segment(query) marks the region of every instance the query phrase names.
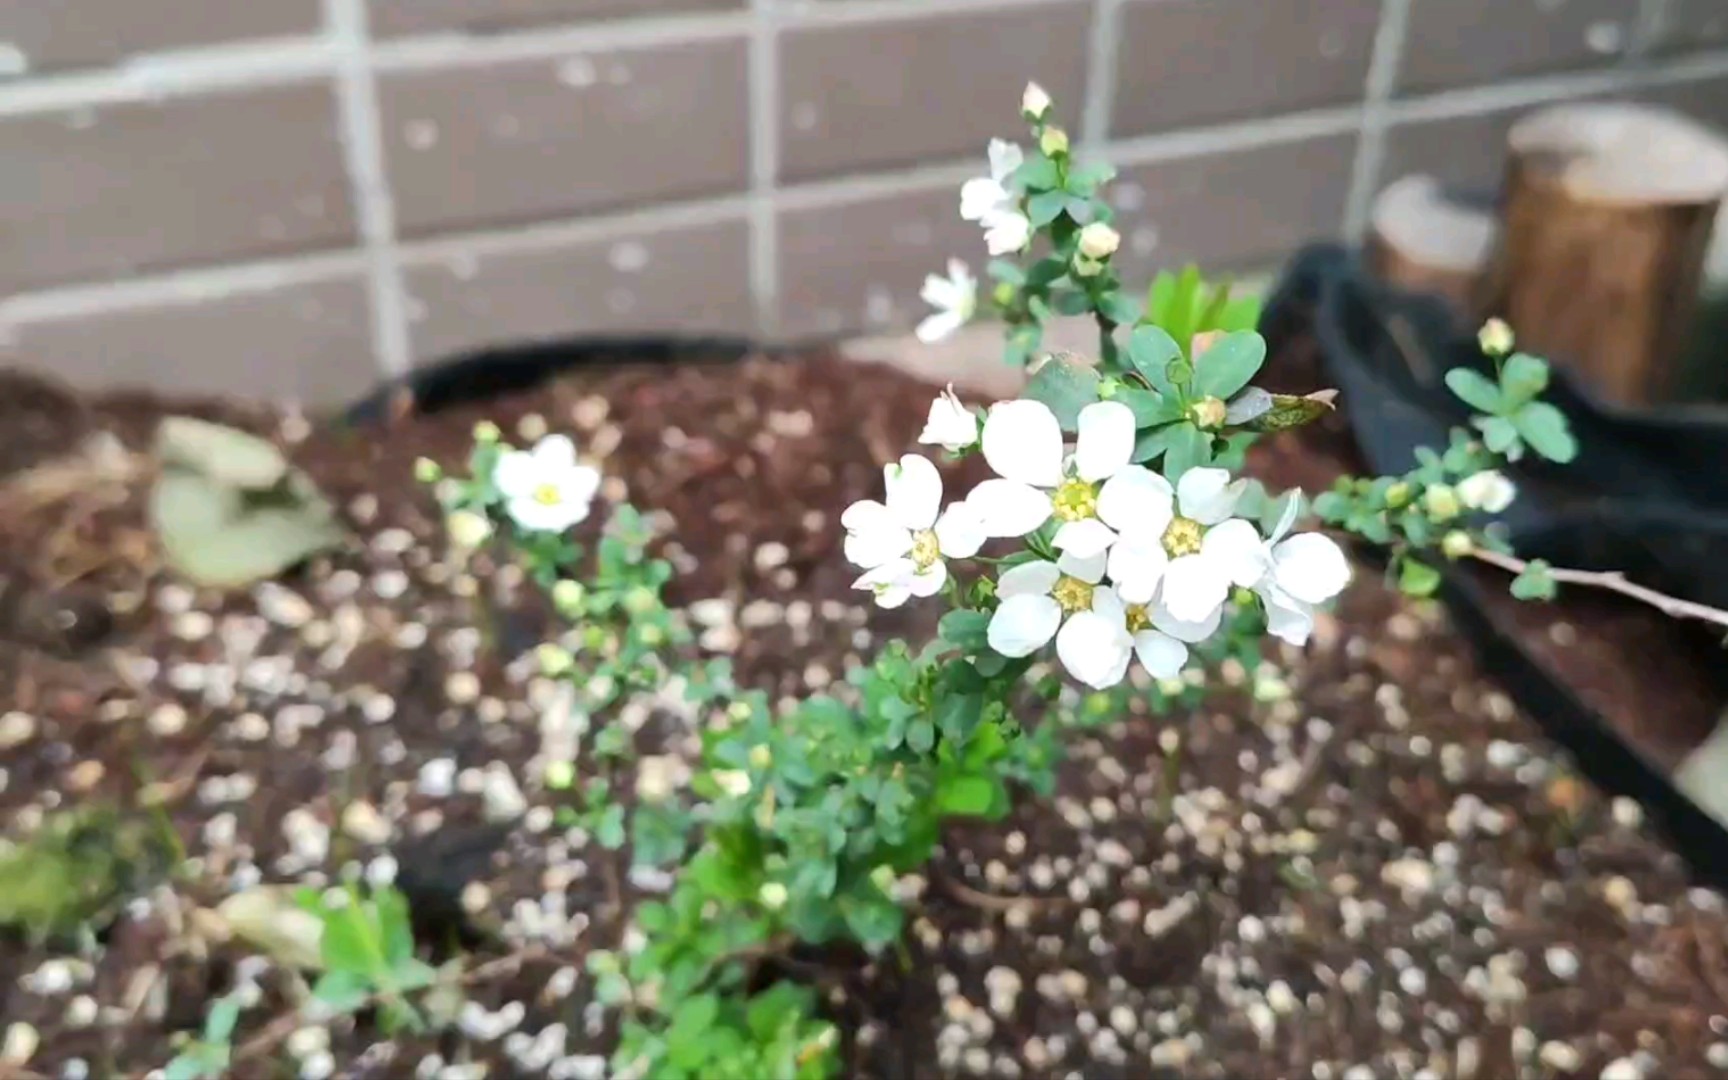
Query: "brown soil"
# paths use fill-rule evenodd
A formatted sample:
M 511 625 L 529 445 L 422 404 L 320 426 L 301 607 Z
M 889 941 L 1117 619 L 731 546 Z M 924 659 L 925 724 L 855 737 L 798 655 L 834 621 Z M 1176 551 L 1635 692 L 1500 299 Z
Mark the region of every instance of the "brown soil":
M 418 455 L 458 465 L 479 417 L 511 429 L 533 412 L 605 462 L 608 500 L 627 496 L 671 530 L 677 604 L 720 598 L 695 610 L 705 649 L 734 654 L 742 680 L 794 696 L 825 685 L 891 635 L 927 636 L 937 609 L 868 610 L 839 554 L 839 510 L 879 488 L 881 464 L 910 449 L 932 389 L 886 371 L 813 358 L 683 370 L 623 370 L 574 377 L 538 391 L 360 433 L 254 413 L 239 418 L 279 439 L 345 511 L 355 543 L 276 586 L 226 596 L 186 589 L 127 539 L 138 527 L 138 499 L 91 508 L 78 496 L 11 523 L 11 589 L 43 608 L 95 592 L 115 618 L 100 636 L 50 642 L 0 626 L 0 708 L 31 720 L 29 735 L 0 751 L 0 817 L 23 829 L 51 808 L 133 796 L 141 782 L 168 782 L 172 822 L 192 861 L 184 875 L 131 902 L 95 948 L 0 941 L 0 1016 L 38 1026 L 44 1041 L 27 1068 L 43 1076 L 138 1075 L 171 1057 L 171 1034 L 195 1028 L 210 997 L 233 986 L 246 948 L 198 941 L 187 914 L 252 881 L 310 880 L 389 847 L 412 872 L 430 949 L 462 923 L 480 956 L 507 956 L 540 938 L 544 954 L 470 987 L 485 1008 L 524 1007 L 514 1035 L 384 1038 L 366 1019 L 331 1029 L 339 1076 L 398 1076 L 470 1059 L 519 1075 L 524 1038 L 567 1025 L 559 1076 L 582 1076 L 611 1045 L 617 1017 L 592 1001 L 582 954 L 619 943 L 626 920 L 612 905 L 664 888 L 534 814 L 492 829 L 476 788 L 493 762 L 513 772 L 536 809 L 552 801 L 527 775 L 546 689 L 517 659 L 543 635 L 542 615 L 512 568 L 448 558 L 430 499 L 409 477 Z M 1644 829 L 1638 809 L 1574 781 L 1564 757 L 1480 674 L 1436 607 L 1403 603 L 1365 569 L 1308 651 L 1283 650 L 1258 703 L 1237 678 L 1203 710 L 1157 718 L 1135 715 L 1078 739 L 1053 801 L 1028 798 L 1003 826 L 954 829 L 930 870 L 908 940 L 909 960 L 830 969 L 830 1004 L 850 1034 L 851 1076 L 1420 1076 L 1592 1075 L 1627 1056 L 1648 1076 L 1698 1075 L 1728 1057 L 1728 918 L 1717 895 L 1691 888 L 1680 860 Z M 293 861 L 289 834 L 304 815 L 332 825 L 354 799 L 373 805 L 391 826 L 387 844 L 360 842 L 333 828 L 327 855 Z M 140 448 L 163 403 L 96 401 L 88 423 Z M 688 754 L 695 718 L 665 701 L 642 727 L 638 742 Z M 264 1002 L 244 1015 L 236 1043 L 258 1038 L 286 1008 L 294 979 L 263 971 Z M 1283 439 L 1262 460 L 1283 478 L 1336 467 Z M 248 1056 L 242 1075 L 295 1074 L 278 1042 Z M 459 769 L 451 794 L 427 793 L 422 768 L 440 758 Z M 90 962 L 65 990 L 32 978 L 66 957 Z M 0 461 L 42 461 L 42 449 L 6 447 Z M 62 560 L 45 564 L 34 540 L 53 535 Z

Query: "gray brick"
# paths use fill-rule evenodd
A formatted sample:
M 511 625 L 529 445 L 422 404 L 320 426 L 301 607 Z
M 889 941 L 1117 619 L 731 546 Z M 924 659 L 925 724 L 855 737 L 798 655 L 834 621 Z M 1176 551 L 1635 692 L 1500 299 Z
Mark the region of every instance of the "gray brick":
M 517 29 L 537 25 L 563 24 L 591 20 L 644 17 L 676 13 L 711 12 L 744 9 L 748 0 L 370 0 L 373 33 L 384 36 L 455 30 L 476 33 Z
M 1399 91 L 1414 92 L 1485 83 L 1519 76 L 1614 65 L 1629 47 L 1638 10 L 1638 0 L 1412 0 L 1405 51 L 1400 71 Z
M 10 43 L 26 57 L 29 72 L 102 64 L 137 54 L 252 39 L 317 33 L 322 21 L 319 0 L 229 0 L 217 3 L 200 3 L 193 0 L 0 0 L 0 44 Z

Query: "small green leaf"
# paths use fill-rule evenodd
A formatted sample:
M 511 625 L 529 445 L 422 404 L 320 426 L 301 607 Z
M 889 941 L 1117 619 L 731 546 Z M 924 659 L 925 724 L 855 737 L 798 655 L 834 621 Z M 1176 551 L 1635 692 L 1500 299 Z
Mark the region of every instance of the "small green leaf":
M 873 898 L 869 900 L 851 902 L 845 905 L 845 917 L 847 928 L 861 944 L 871 951 L 879 950 L 897 939 L 901 932 L 904 920 L 904 913 L 898 905 L 885 898 Z
M 1446 373 L 1445 382 L 1455 395 L 1473 408 L 1485 413 L 1494 414 L 1502 409 L 1501 392 L 1495 384 L 1479 372 L 1466 368 L 1453 368 Z
M 1166 398 L 1176 399 L 1178 395 L 1171 379 L 1171 365 L 1182 358 L 1182 351 L 1176 340 L 1158 325 L 1136 327 L 1130 335 L 1127 352 L 1130 365 L 1145 378 L 1153 389 Z
M 606 850 L 619 850 L 625 842 L 625 817 L 624 808 L 616 803 L 607 806 L 601 814 L 595 829 L 595 838 Z
M 213 1004 L 207 1017 L 204 1029 L 204 1040 L 211 1043 L 225 1043 L 229 1041 L 236 1026 L 241 1012 L 240 1003 L 234 998 L 230 996 L 219 999 Z
M 1549 384 L 1549 369 L 1546 361 L 1524 353 L 1515 353 L 1504 361 L 1500 377 L 1500 387 L 1503 404 L 1509 409 L 1534 400 Z
M 1348 496 L 1330 491 L 1317 495 L 1313 502 L 1313 510 L 1322 520 L 1330 524 L 1337 524 L 1345 520 L 1351 512 L 1352 502 Z
M 320 977 L 313 988 L 313 997 L 330 1010 L 339 1013 L 352 1012 L 362 1007 L 371 996 L 371 983 L 362 973 L 352 970 L 332 970 Z
M 1189 422 L 1170 425 L 1166 430 L 1170 432 L 1168 445 L 1164 455 L 1163 475 L 1173 484 L 1192 468 L 1210 464 L 1212 437 Z
M 937 726 L 946 741 L 960 745 L 969 737 L 981 718 L 983 707 L 983 696 L 977 693 L 946 694 L 937 707 Z
M 1228 334 L 1216 341 L 1196 359 L 1192 393 L 1196 395 L 1228 399 L 1246 386 L 1264 363 L 1266 352 L 1265 342 L 1255 331 L 1241 331 Z
M 1541 402 L 1532 402 L 1519 409 L 1511 419 L 1518 432 L 1536 453 L 1548 460 L 1563 464 L 1570 462 L 1577 456 L 1578 447 L 1563 413 L 1552 405 Z
M 1147 463 L 1166 452 L 1171 440 L 1175 425 L 1168 425 L 1140 433 L 1131 456 L 1131 461 L 1135 463 Z
M 987 612 L 962 609 L 950 612 L 939 621 L 939 633 L 943 639 L 968 652 L 976 652 L 987 648 L 987 631 L 991 616 Z
M 909 724 L 907 730 L 907 746 L 920 755 L 929 753 L 935 745 L 935 726 L 928 718 L 919 718 Z
M 1125 386 L 1118 390 L 1112 399 L 1128 406 L 1134 414 L 1137 428 L 1143 429 L 1168 423 L 1182 417 L 1181 403 L 1175 397 L 1161 395 L 1156 392 L 1131 386 Z
M 987 264 L 986 273 L 994 280 L 1018 287 L 1024 285 L 1026 280 L 1026 275 L 1019 265 L 1011 261 L 1003 259 L 993 259 Z
M 996 782 L 985 775 L 961 775 L 950 777 L 943 781 L 937 792 L 939 810 L 943 813 L 965 816 L 982 816 L 988 813 L 995 801 L 996 791 Z
M 1140 305 L 1134 298 L 1121 291 L 1110 291 L 1103 296 L 1099 302 L 1099 309 L 1106 318 L 1119 326 L 1131 326 L 1137 322 L 1141 313 Z
M 1022 397 L 1042 402 L 1050 408 L 1065 431 L 1077 431 L 1077 418 L 1082 409 L 1098 400 L 1099 376 L 1095 371 L 1054 355 L 1034 373 Z
M 1034 228 L 1042 228 L 1054 221 L 1067 209 L 1070 197 L 1066 192 L 1057 190 L 1043 192 L 1032 196 L 1027 203 L 1027 216 Z
M 237 429 L 190 417 L 170 416 L 160 421 L 156 433 L 155 452 L 164 463 L 193 471 L 223 486 L 249 490 L 261 490 L 273 487 L 287 475 L 290 466 L 280 451 L 269 441 Z
M 1056 188 L 1059 182 L 1059 168 L 1055 161 L 1039 153 L 1028 157 L 1015 172 L 1014 179 L 1027 191 L 1040 191 Z
M 1483 417 L 1474 421 L 1484 437 L 1484 443 L 1490 451 L 1515 457 L 1517 449 L 1522 445 L 1518 429 L 1511 420 L 1501 417 Z
M 1526 567 L 1512 582 L 1510 588 L 1511 595 L 1518 599 L 1527 601 L 1536 600 L 1546 601 L 1554 599 L 1557 593 L 1557 584 L 1552 575 L 1552 568 L 1547 562 L 1538 559 L 1530 561 Z
M 1439 570 L 1415 559 L 1407 558 L 1400 563 L 1399 587 L 1406 594 L 1415 597 L 1427 597 L 1433 595 L 1441 583 L 1442 576 Z
M 1116 168 L 1105 162 L 1090 162 L 1070 170 L 1067 186 L 1069 191 L 1082 195 L 1091 195 L 1100 184 L 1107 183 L 1116 176 Z

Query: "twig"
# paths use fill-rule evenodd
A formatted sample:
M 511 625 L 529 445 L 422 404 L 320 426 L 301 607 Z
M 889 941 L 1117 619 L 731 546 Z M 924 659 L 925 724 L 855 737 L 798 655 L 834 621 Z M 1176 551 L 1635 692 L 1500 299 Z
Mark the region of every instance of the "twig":
M 1548 574 L 1555 583 L 1575 584 L 1612 591 L 1646 604 L 1674 618 L 1698 620 L 1728 628 L 1728 611 L 1670 596 L 1629 581 L 1621 571 L 1587 571 L 1554 567 Z M 1477 547 L 1471 553 L 1473 558 L 1516 574 L 1523 573 L 1530 565 L 1528 561 L 1517 557 Z
M 1060 907 L 1071 902 L 1067 897 L 1004 897 L 983 892 L 972 888 L 946 874 L 940 874 L 938 879 L 953 898 L 965 904 L 985 910 L 1005 912 L 1017 909 L 1036 910 Z

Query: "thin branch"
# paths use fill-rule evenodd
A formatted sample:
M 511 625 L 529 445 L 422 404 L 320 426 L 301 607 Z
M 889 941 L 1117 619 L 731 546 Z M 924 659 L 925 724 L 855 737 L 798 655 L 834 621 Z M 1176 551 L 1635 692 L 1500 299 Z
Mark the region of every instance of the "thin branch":
M 1697 620 L 1728 628 L 1728 611 L 1670 596 L 1632 582 L 1620 571 L 1587 571 L 1553 567 L 1548 576 L 1557 583 L 1581 585 L 1615 592 L 1655 608 L 1674 618 Z M 1527 560 L 1477 547 L 1470 553 L 1473 558 L 1516 574 L 1522 574 L 1530 565 Z

